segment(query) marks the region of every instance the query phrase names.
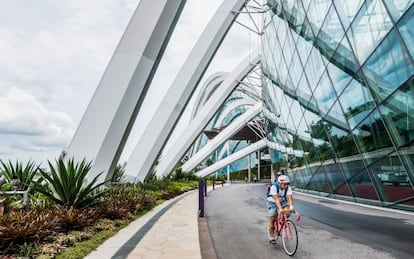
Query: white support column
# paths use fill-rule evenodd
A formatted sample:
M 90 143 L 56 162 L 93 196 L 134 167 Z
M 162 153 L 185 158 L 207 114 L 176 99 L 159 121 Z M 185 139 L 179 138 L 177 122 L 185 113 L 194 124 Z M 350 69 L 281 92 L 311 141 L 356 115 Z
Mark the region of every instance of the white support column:
M 180 135 L 171 146 L 168 150 L 163 150 L 163 155 L 157 168 L 159 175 L 164 175 L 168 174 L 185 154 L 185 153 L 207 125 L 212 117 L 213 117 L 234 89 L 238 86 L 240 81 L 243 80 L 260 61 L 260 56 L 257 49 L 251 53 L 229 74 L 227 76 L 220 86 L 209 99 L 198 111 L 194 118 L 190 122 L 186 128 L 182 131 Z M 204 100 L 201 96 L 199 100 Z
M 215 150 L 223 143 L 230 138 L 235 134 L 245 125 L 253 118 L 261 112 L 262 108 L 262 103 L 257 103 L 257 104 L 238 117 L 229 125 L 223 130 L 214 138 L 195 154 L 181 167 L 184 172 L 189 172 L 195 168 L 199 164 L 209 155 Z
M 197 172 L 195 174 L 199 177 L 205 177 L 226 166 L 258 150 L 259 149 L 265 148 L 267 146 L 267 142 L 263 139 L 250 145 L 238 151 L 218 162 L 212 165 Z
M 218 153 L 218 151 L 216 148 L 215 154 L 216 160 L 216 164 L 219 160 Z M 217 180 L 218 176 L 218 171 L 216 171 L 215 173 L 215 177 Z
M 273 166 L 272 160 L 271 162 L 271 166 L 270 164 L 271 168 L 271 182 L 274 182 L 275 180 L 275 176 Z
M 261 177 L 260 176 L 260 172 L 261 174 L 260 169 L 261 171 L 260 164 L 260 157 L 261 153 L 259 149 L 257 152 L 258 160 L 258 168 L 257 172 L 258 172 L 257 180 L 259 181 Z
M 167 141 L 198 84 L 224 38 L 237 16 L 239 11 L 245 4 L 245 0 L 226 0 L 221 4 L 198 40 L 193 49 L 184 63 L 154 115 L 140 138 L 127 163 L 125 170 L 126 174 L 137 175 L 137 181 L 143 181 L 163 148 Z
M 91 179 L 101 172 L 106 172 L 99 180 L 100 181 L 110 177 L 116 165 L 145 96 L 173 30 L 184 6 L 185 0 L 159 0 L 155 5 L 153 0 L 141 0 L 104 73 L 76 131 L 67 151 L 67 157 L 71 158 L 93 160 L 92 168 L 87 177 Z
M 249 154 L 248 157 L 248 183 L 251 183 L 251 154 Z
M 227 167 L 227 182 L 230 183 L 230 164 L 228 164 Z M 227 157 L 230 156 L 230 142 L 228 139 L 227 144 Z

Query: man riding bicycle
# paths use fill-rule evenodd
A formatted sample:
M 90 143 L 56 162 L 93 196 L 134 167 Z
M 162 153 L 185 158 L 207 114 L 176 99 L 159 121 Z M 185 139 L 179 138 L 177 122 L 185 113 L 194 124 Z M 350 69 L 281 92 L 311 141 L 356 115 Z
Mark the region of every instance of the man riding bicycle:
M 278 176 L 277 182 L 274 182 L 270 188 L 267 196 L 268 220 L 268 235 L 270 244 L 275 244 L 276 242 L 274 234 L 275 232 L 275 223 L 278 213 L 279 212 L 283 213 L 283 209 L 288 207 L 289 211 L 294 211 L 292 192 L 291 188 L 289 186 L 290 181 L 288 176 L 284 175 Z

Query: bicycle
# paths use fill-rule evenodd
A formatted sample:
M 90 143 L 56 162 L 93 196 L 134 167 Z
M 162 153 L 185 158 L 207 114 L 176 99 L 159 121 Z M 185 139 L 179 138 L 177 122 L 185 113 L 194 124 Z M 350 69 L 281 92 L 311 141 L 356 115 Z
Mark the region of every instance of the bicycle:
M 296 252 L 298 245 L 298 241 L 297 230 L 294 222 L 287 218 L 293 213 L 289 211 L 284 210 L 280 213 L 279 213 L 275 220 L 276 232 L 277 237 L 282 236 L 282 242 L 285 253 L 290 256 L 293 256 Z M 296 212 L 293 212 L 296 216 L 296 221 L 299 221 L 301 218 L 300 214 Z

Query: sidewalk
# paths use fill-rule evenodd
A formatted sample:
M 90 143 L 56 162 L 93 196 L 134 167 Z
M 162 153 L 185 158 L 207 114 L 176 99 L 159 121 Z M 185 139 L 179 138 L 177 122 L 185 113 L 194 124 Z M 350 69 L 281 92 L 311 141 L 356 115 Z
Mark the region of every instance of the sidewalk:
M 198 206 L 198 190 L 194 190 L 171 199 L 156 207 L 120 231 L 115 235 L 107 240 L 94 251 L 84 258 L 93 259 L 120 258 L 146 258 L 150 259 L 161 258 L 189 258 L 193 259 L 202 258 L 200 248 Z M 205 226 L 201 227 L 205 238 Z M 208 192 L 213 188 L 210 186 Z

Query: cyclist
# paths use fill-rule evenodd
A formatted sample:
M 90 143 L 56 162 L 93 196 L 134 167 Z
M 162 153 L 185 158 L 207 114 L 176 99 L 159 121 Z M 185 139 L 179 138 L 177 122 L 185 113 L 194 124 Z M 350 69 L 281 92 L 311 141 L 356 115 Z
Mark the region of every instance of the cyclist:
M 289 185 L 290 181 L 288 176 L 284 175 L 280 175 L 277 180 L 277 182 L 273 183 L 269 191 L 267 196 L 268 220 L 268 235 L 270 244 L 275 244 L 276 242 L 274 235 L 275 231 L 275 221 L 277 217 L 278 211 L 283 213 L 283 209 L 288 207 L 289 211 L 294 211 L 292 192 L 291 188 Z

